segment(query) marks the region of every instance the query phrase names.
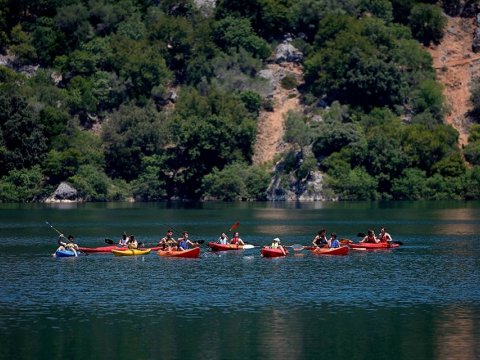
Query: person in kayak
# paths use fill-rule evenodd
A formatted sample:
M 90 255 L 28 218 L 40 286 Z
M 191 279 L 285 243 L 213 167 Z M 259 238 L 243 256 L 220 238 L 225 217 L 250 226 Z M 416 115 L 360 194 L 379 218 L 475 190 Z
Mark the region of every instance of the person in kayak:
M 328 241 L 328 247 L 331 248 L 338 248 L 340 247 L 340 243 L 337 238 L 337 234 L 335 233 L 331 233 L 331 236 L 329 240 Z
M 190 249 L 190 246 L 195 246 L 195 245 L 192 241 L 188 239 L 189 233 L 184 231 L 182 234 L 182 238 L 178 238 L 178 245 L 177 249 L 181 251 L 187 250 Z
M 367 232 L 367 235 L 359 242 L 362 243 L 379 243 L 379 241 L 376 237 L 373 229 L 369 229 Z
M 127 243 L 128 248 L 131 249 L 137 249 L 138 247 L 138 243 L 134 235 L 130 235 L 129 239 Z
M 284 247 L 280 244 L 281 242 L 282 241 L 278 238 L 274 238 L 272 242 L 271 247 L 273 249 L 278 249 L 282 250 L 282 251 L 286 256 L 286 251 Z
M 383 226 L 380 231 L 379 242 L 384 243 L 391 243 L 393 240 L 391 236 L 386 230 Z
M 224 233 L 222 233 L 219 238 L 218 237 L 217 243 L 225 245 L 229 242 L 229 240 L 228 236 Z
M 169 229 L 168 229 L 165 236 L 159 241 L 158 246 L 162 246 L 163 251 L 164 250 L 168 247 L 170 249 L 177 246 L 177 242 L 173 237 L 173 230 Z
M 237 232 L 235 232 L 234 235 L 230 241 L 230 244 L 237 245 L 245 245 L 244 241 L 239 237 L 239 233 Z
M 125 231 L 122 235 L 122 238 L 119 240 L 118 245 L 118 246 L 122 247 L 126 247 L 128 243 L 128 239 L 129 240 L 126 232 Z
M 57 250 L 55 251 L 61 251 L 68 250 L 72 251 L 75 255 L 76 256 L 78 256 L 78 253 L 79 249 L 77 244 L 75 244 L 73 235 L 68 235 L 68 236 L 65 242 L 65 236 L 61 233 L 57 241 L 57 242 L 59 246 Z
M 321 229 L 315 237 L 312 242 L 312 244 L 316 247 L 324 247 L 329 244 L 328 243 L 326 236 L 326 229 Z

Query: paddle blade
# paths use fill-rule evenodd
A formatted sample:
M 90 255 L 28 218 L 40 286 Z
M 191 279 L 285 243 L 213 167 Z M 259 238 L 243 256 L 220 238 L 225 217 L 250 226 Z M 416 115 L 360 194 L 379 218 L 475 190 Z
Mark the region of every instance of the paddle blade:
M 230 232 L 238 228 L 240 224 L 240 222 L 238 221 L 234 224 L 233 224 L 229 230 Z
M 293 249 L 295 251 L 300 251 L 304 250 L 305 247 L 303 245 L 299 244 L 295 244 L 291 245 L 287 245 L 283 247 L 289 247 Z
M 400 245 L 401 245 L 405 244 L 401 241 L 392 241 L 392 243 Z
M 356 234 L 358 235 L 356 236 L 360 237 L 364 237 L 367 235 L 364 233 L 360 232 Z
M 114 245 L 115 243 L 114 241 L 108 238 L 105 238 L 105 243 L 109 244 L 110 245 Z
M 255 246 L 251 244 L 247 244 L 243 245 L 243 248 L 244 250 L 253 249 L 255 248 Z
M 198 244 L 204 244 L 205 242 L 205 240 L 199 240 L 195 242 Z

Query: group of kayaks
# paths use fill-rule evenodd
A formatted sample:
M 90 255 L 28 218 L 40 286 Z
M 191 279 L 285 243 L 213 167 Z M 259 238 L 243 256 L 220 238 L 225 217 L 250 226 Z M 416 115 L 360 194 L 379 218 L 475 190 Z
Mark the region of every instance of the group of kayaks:
M 156 251 L 159 256 L 170 257 L 196 258 L 200 256 L 201 249 L 197 247 L 185 250 L 180 250 L 164 249 L 160 246 L 156 247 L 132 249 L 115 245 L 108 246 L 104 246 L 91 248 L 92 247 L 79 247 L 77 254 L 71 250 L 57 250 L 54 255 L 57 257 L 75 257 L 78 253 L 91 254 L 99 254 L 112 253 L 116 256 L 131 256 L 146 255 Z
M 280 257 L 288 255 L 289 251 L 285 248 L 293 248 L 294 251 L 309 250 L 312 254 L 317 255 L 332 255 L 343 256 L 348 254 L 350 249 L 357 250 L 365 250 L 363 251 L 371 250 L 392 249 L 400 246 L 400 244 L 391 242 L 385 243 L 353 243 L 350 239 L 342 242 L 342 246 L 335 248 L 331 248 L 311 246 L 300 246 L 302 245 L 294 246 L 289 246 L 281 248 L 274 248 L 265 246 L 261 249 L 261 253 L 263 257 Z
M 294 245 L 290 246 L 275 247 L 265 246 L 257 246 L 249 244 L 242 245 L 226 244 L 221 244 L 214 242 L 209 242 L 208 246 L 213 252 L 226 251 L 233 251 L 253 249 L 257 247 L 261 247 L 261 255 L 264 257 L 281 257 L 289 255 L 288 249 L 292 249 L 295 253 L 306 249 L 314 255 L 347 255 L 350 249 L 359 250 L 366 250 L 389 249 L 400 247 L 398 243 L 391 242 L 385 243 L 354 243 L 350 240 L 341 241 L 342 246 L 335 248 L 321 248 L 313 246 Z M 114 245 L 95 247 L 78 247 L 80 253 L 90 254 L 99 253 L 112 253 L 116 256 L 127 256 L 146 255 L 152 252 L 157 252 L 158 256 L 169 257 L 196 258 L 200 256 L 201 250 L 199 246 L 185 250 L 181 250 L 165 249 L 161 246 L 147 248 L 131 249 Z M 71 250 L 56 250 L 55 257 L 73 257 L 77 255 Z

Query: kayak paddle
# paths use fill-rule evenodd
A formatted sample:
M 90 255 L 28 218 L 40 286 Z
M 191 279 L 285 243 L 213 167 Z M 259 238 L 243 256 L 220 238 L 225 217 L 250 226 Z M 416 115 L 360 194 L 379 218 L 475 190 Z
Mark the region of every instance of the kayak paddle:
M 48 221 L 45 221 L 45 223 L 49 226 L 60 235 L 62 235 L 62 233 L 51 225 Z
M 301 251 L 305 249 L 305 246 L 300 244 L 294 244 L 292 245 L 284 245 L 285 248 L 291 248 L 295 251 Z
M 240 223 L 238 220 L 237 222 L 233 224 L 229 230 L 229 232 L 231 232 L 239 227 Z

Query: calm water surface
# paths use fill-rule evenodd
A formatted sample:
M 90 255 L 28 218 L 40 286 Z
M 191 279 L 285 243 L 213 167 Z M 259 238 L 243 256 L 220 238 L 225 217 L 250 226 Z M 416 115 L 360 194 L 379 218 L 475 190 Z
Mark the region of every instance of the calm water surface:
M 480 359 L 480 202 L 392 202 L 388 203 L 351 203 L 271 204 L 267 203 L 147 204 L 18 205 L 0 205 L 0 271 L 4 280 L 0 283 L 0 359 L 467 359 Z M 168 259 L 152 254 L 140 257 L 116 257 L 98 254 L 75 258 L 54 259 L 50 256 L 56 247 L 56 233 L 46 225 L 45 220 L 66 234 L 74 234 L 80 246 L 103 246 L 105 238 L 118 239 L 123 231 L 133 234 L 142 242 L 156 243 L 169 227 L 188 230 L 192 239 L 214 240 L 238 220 L 241 238 L 253 244 L 267 244 L 276 236 L 286 244 L 308 244 L 321 227 L 337 232 L 340 238 L 358 239 L 355 234 L 385 225 L 394 238 L 405 243 L 400 249 L 372 252 L 352 252 L 346 257 L 319 257 L 303 252 L 280 259 L 261 259 L 259 249 L 217 254 L 205 250 L 200 259 Z

